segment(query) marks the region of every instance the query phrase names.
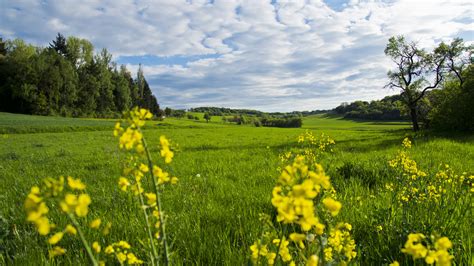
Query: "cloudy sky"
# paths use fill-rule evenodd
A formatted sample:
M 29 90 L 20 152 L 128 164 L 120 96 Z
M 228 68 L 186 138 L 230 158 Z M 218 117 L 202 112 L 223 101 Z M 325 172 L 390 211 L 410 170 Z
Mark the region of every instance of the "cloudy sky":
M 99 49 L 105 47 L 113 53 L 116 61 L 135 72 L 140 62 L 144 67 L 145 75 L 161 105 L 176 108 L 215 106 L 257 109 L 267 111 L 311 110 L 332 108 L 345 101 L 378 99 L 398 92 L 382 88 L 387 83 L 386 72 L 393 65 L 383 52 L 389 36 L 403 35 L 429 49 L 441 41 L 449 41 L 456 36 L 470 42 L 474 41 L 474 2 L 470 0 L 296 0 L 289 1 L 269 0 L 200 0 L 196 1 L 164 0 L 133 1 L 119 0 L 102 1 L 90 0 L 79 1 L 75 0 L 40 1 L 28 0 L 0 0 L 0 36 L 11 38 L 20 37 L 31 43 L 46 46 L 60 32 L 67 36 L 72 35 L 88 39 Z

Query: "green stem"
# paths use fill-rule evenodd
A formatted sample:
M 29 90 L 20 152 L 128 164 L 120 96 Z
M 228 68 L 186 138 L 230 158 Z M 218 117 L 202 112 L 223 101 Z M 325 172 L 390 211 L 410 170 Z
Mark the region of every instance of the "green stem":
M 154 259 L 159 259 L 158 258 L 158 254 L 156 249 L 150 224 L 148 215 L 145 208 L 143 208 L 144 204 L 142 193 L 140 193 L 141 187 L 137 184 L 139 193 L 140 207 L 142 209 L 144 214 L 147 227 L 147 231 L 149 236 L 150 242 L 150 244 L 152 248 L 152 253 L 154 260 L 153 258 L 152 261 L 152 265 L 155 265 L 155 263 Z
M 165 265 L 169 265 L 169 253 L 168 249 L 167 238 L 165 228 L 165 224 L 162 210 L 160 193 L 156 179 L 153 173 L 153 168 L 152 159 L 149 151 L 147 145 L 145 138 L 143 136 L 142 140 L 145 151 L 147 156 L 150 175 L 151 175 L 157 199 L 157 205 L 159 213 L 159 218 L 161 226 L 160 227 L 163 241 L 164 249 L 165 261 Z
M 91 249 L 84 236 L 80 228 L 78 223 L 72 214 L 68 213 L 68 216 L 71 221 L 77 230 L 84 247 L 86 250 L 90 260 L 91 260 L 92 265 L 97 266 L 98 264 L 93 254 Z

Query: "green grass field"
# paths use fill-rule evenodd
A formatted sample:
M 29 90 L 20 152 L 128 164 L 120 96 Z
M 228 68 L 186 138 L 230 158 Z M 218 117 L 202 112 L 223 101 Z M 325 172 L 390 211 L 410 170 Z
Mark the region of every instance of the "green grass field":
M 388 221 L 386 203 L 388 197 L 384 187 L 387 182 L 398 182 L 387 161 L 394 158 L 404 137 L 413 138 L 412 157 L 424 171 L 434 175 L 440 164 L 447 164 L 458 173 L 474 174 L 474 135 L 425 133 L 414 135 L 406 122 L 355 122 L 334 117 L 312 116 L 304 119 L 303 129 L 263 128 L 223 124 L 218 117 L 207 123 L 203 120 L 175 119 L 148 122 L 144 132 L 155 159 L 159 157 L 159 135 L 165 135 L 179 146 L 169 170 L 180 179 L 179 184 L 165 188 L 163 195 L 164 208 L 168 215 L 167 228 L 172 244 L 173 264 L 202 265 L 241 265 L 249 263 L 249 247 L 259 236 L 262 226 L 258 219 L 259 212 L 275 213 L 270 201 L 272 189 L 279 174 L 276 169 L 279 165 L 278 155 L 297 145 L 297 136 L 309 129 L 317 136 L 324 132 L 335 140 L 334 152 L 321 157 L 321 163 L 332 180 L 343 206 L 339 218 L 352 224 L 358 255 L 355 263 L 363 265 L 383 265 L 395 260 L 409 264 L 411 260 L 400 252 L 408 233 L 424 228 L 429 228 L 453 240 L 455 259 L 458 265 L 467 265 L 473 261 L 472 206 L 464 210 L 462 217 L 444 224 L 439 223 L 451 210 L 412 210 L 419 218 L 398 216 Z M 140 248 L 146 237 L 143 220 L 134 198 L 120 192 L 117 182 L 125 156 L 118 148 L 118 140 L 112 136 L 114 120 L 82 119 L 31 116 L 0 113 L 0 258 L 0 263 L 23 265 L 48 263 L 47 242 L 26 221 L 23 202 L 31 187 L 45 177 L 72 176 L 83 180 L 92 199 L 90 221 L 94 216 L 113 223 L 111 234 L 105 238 L 97 233 L 89 233 L 87 237 L 109 242 L 127 239 L 137 250 L 137 255 L 145 259 L 146 255 Z M 87 264 L 87 258 L 77 238 L 65 237 L 60 244 L 67 249 L 66 255 L 60 258 L 61 264 Z M 60 223 L 66 223 L 66 217 L 52 216 Z M 384 226 L 382 232 L 375 229 L 379 225 Z

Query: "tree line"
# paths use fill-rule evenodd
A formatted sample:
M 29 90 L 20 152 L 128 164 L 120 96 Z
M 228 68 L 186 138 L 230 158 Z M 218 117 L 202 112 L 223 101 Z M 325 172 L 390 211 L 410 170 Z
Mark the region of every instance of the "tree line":
M 29 114 L 44 115 L 56 115 L 78 117 L 114 117 L 133 106 L 138 106 L 149 109 L 154 114 L 158 116 L 161 112 L 157 100 L 151 91 L 140 66 L 135 78 L 124 65 L 119 66 L 111 60 L 112 56 L 105 48 L 95 55 L 93 44 L 87 40 L 71 36 L 66 38 L 59 33 L 48 47 L 38 47 L 27 43 L 21 39 L 7 40 L 0 39 L 0 111 Z

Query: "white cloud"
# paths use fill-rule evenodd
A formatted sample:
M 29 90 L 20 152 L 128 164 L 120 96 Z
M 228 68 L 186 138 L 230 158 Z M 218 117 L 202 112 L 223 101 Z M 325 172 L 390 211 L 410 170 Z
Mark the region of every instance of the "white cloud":
M 71 1 L 6 1 L 2 3 L 0 31 L 6 37 L 21 37 L 31 42 L 46 45 L 60 31 L 66 35 L 75 35 L 89 39 L 99 48 L 106 47 L 115 55 L 193 56 L 215 54 L 219 57 L 194 60 L 184 65 L 144 65 L 145 74 L 162 105 L 176 107 L 189 107 L 206 105 L 250 108 L 273 111 L 305 110 L 331 108 L 343 101 L 375 99 L 394 92 L 382 88 L 387 81 L 385 73 L 392 65 L 382 52 L 390 36 L 402 34 L 428 48 L 432 47 L 440 41 L 448 41 L 459 34 L 470 32 L 469 41 L 473 41 L 473 3 L 469 0 L 450 1 L 446 0 L 411 0 L 385 1 L 368 0 L 350 1 L 341 12 L 334 11 L 321 0 L 302 1 L 276 1 L 275 5 L 268 1 L 247 0 L 183 1 L 169 0 L 151 1 Z M 128 65 L 134 72 L 138 66 Z

